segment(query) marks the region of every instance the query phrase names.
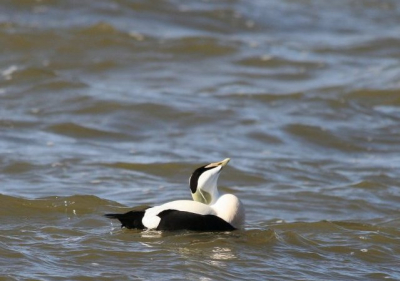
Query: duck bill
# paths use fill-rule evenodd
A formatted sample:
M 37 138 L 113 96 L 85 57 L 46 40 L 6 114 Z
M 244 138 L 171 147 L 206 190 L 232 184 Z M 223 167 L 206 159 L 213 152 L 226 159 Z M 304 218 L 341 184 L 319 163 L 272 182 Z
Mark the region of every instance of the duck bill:
M 226 166 L 230 160 L 230 158 L 227 158 L 219 162 L 211 163 L 209 165 L 205 166 L 205 168 L 209 168 L 221 166 L 222 167 Z
M 219 166 L 220 165 L 223 167 L 227 165 L 230 160 L 230 158 L 227 158 L 219 162 Z

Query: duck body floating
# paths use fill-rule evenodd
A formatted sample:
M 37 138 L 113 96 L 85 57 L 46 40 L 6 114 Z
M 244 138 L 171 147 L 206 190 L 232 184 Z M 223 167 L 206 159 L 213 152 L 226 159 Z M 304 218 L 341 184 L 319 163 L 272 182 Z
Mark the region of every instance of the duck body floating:
M 195 170 L 189 180 L 191 192 L 194 201 L 186 200 L 179 200 L 166 203 L 162 205 L 148 208 L 137 209 L 123 214 L 105 214 L 107 218 L 117 219 L 122 223 L 122 227 L 133 229 L 165 230 L 169 231 L 178 230 L 207 231 L 231 231 L 239 228 L 243 225 L 245 217 L 244 208 L 241 202 L 235 195 L 229 194 L 219 195 L 217 183 L 222 168 L 231 160 L 228 158 L 222 161 L 208 164 Z

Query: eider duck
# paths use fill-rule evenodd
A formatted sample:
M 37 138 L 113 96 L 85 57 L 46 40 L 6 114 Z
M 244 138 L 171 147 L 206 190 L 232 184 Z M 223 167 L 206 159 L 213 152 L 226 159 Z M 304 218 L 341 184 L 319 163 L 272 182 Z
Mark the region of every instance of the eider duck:
M 231 159 L 227 158 L 222 161 L 208 164 L 200 167 L 194 171 L 189 180 L 190 187 L 192 195 L 194 201 L 186 200 L 179 200 L 166 203 L 162 205 L 148 208 L 134 210 L 124 214 L 105 214 L 107 218 L 117 219 L 122 223 L 121 227 L 132 229 L 167 230 L 167 231 L 180 230 L 203 231 L 231 231 L 242 227 L 245 218 L 244 207 L 238 198 L 231 194 L 224 194 L 220 196 L 218 190 L 217 183 L 220 173 L 223 168 Z

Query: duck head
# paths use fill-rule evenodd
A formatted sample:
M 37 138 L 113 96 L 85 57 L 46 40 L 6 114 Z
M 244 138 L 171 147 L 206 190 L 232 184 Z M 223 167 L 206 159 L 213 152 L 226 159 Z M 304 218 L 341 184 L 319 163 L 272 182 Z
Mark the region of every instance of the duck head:
M 210 205 L 214 204 L 218 200 L 219 196 L 218 188 L 217 184 L 220 173 L 222 171 L 223 167 L 227 165 L 231 158 L 227 158 L 219 162 L 216 162 L 205 165 L 198 168 L 194 171 L 189 180 L 190 187 L 193 199 L 195 201 Z

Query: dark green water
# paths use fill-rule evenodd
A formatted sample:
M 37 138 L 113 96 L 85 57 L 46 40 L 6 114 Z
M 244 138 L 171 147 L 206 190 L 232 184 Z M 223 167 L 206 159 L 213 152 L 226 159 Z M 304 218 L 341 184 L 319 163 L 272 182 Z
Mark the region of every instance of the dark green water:
M 104 0 L 99 1 L 23 0 L 3 0 L 0 7 L 0 280 L 400 280 L 400 1 L 301 1 L 152 1 Z M 122 212 L 141 204 L 154 205 L 177 199 L 191 199 L 187 178 L 200 165 L 226 158 L 232 159 L 219 179 L 221 191 L 236 194 L 245 204 L 247 218 L 245 230 L 230 233 L 144 232 L 120 229 L 118 224 L 101 217 L 106 212 Z

